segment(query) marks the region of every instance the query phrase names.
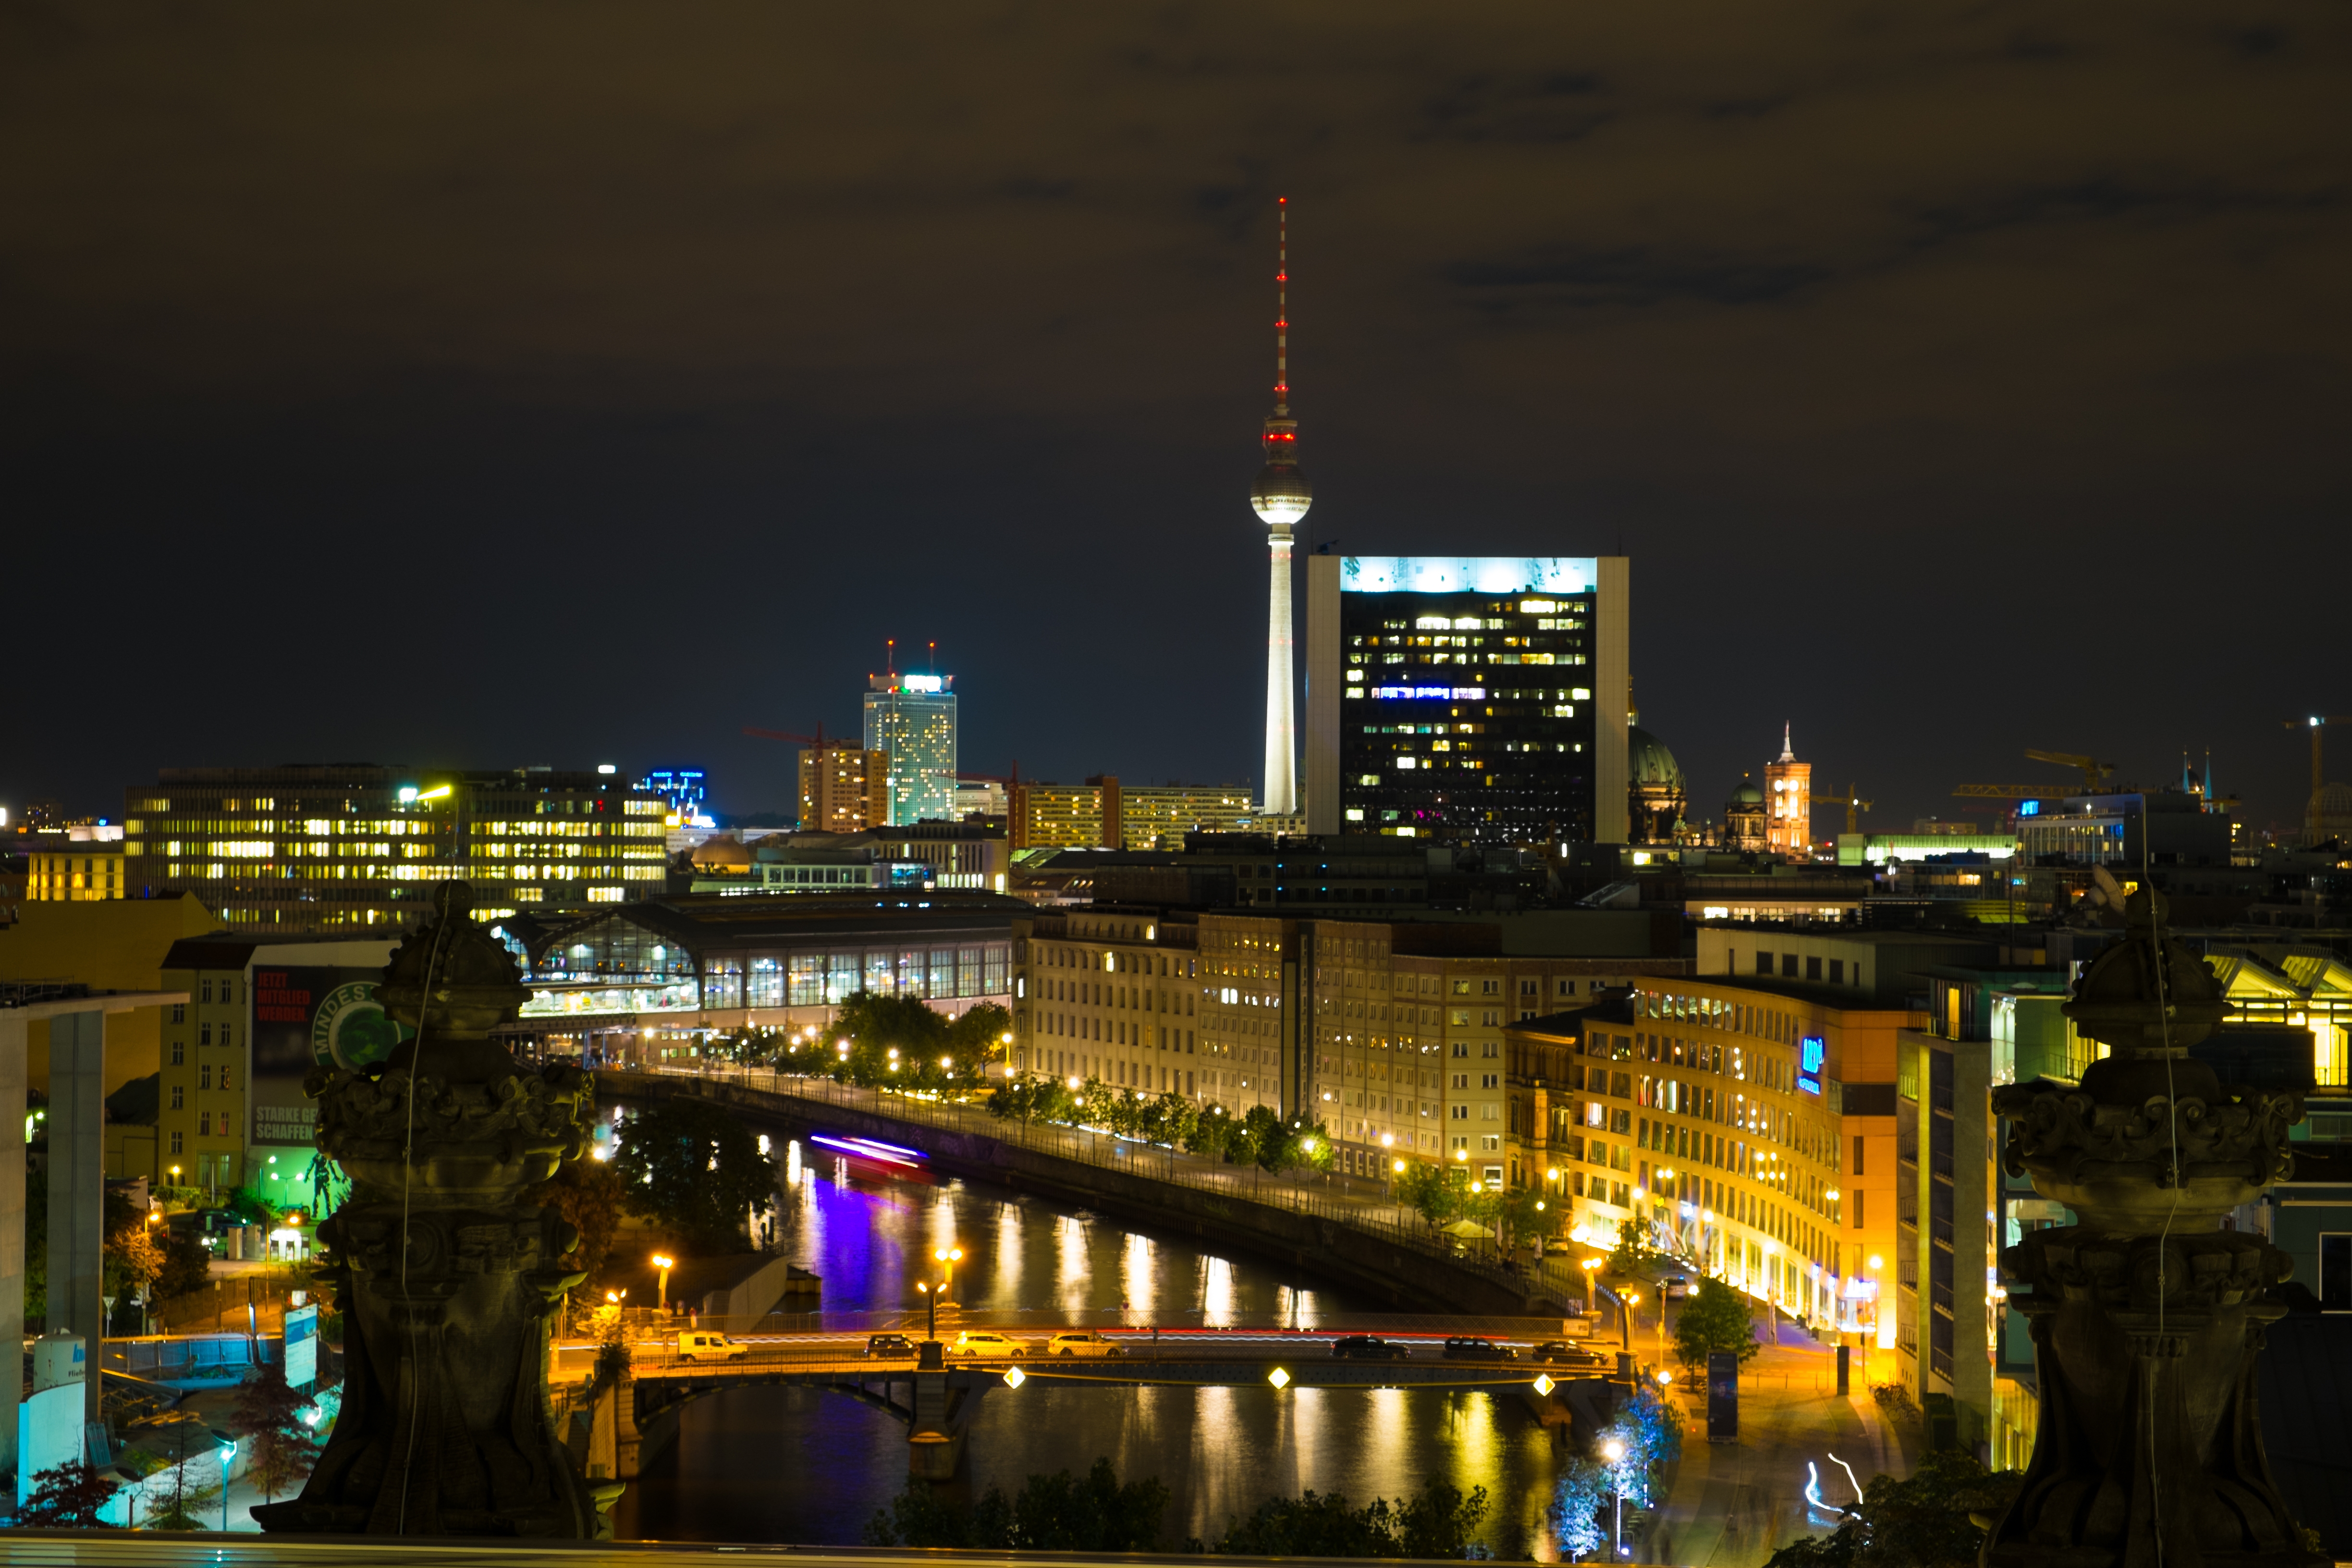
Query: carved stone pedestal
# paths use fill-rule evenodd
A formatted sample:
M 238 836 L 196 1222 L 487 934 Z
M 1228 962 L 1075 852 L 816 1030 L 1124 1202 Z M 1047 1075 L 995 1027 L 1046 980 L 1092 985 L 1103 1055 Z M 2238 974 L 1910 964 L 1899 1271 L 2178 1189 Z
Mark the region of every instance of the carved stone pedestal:
M 546 1336 L 553 1303 L 582 1277 L 561 1263 L 577 1234 L 554 1210 L 521 1201 L 523 1193 L 584 1152 L 591 1092 L 582 1074 L 565 1067 L 525 1074 L 488 1034 L 528 997 L 508 952 L 467 917 L 467 888 L 456 882 L 438 890 L 436 918 L 395 951 L 382 994 L 388 1015 L 422 1031 L 394 1052 L 379 1075 L 319 1071 L 308 1086 L 320 1103 L 319 1144 L 352 1178 L 352 1198 L 320 1227 L 338 1309 L 345 1314 L 346 1380 L 341 1411 L 316 1469 L 298 1499 L 253 1510 L 266 1531 L 593 1538 L 600 1532 L 596 1502 L 551 1426 L 545 1395 Z
M 2288 1257 L 2258 1237 L 2218 1229 L 2221 1218 L 2288 1170 L 2287 1129 L 2302 1115 L 2299 1095 L 2225 1092 L 2212 1070 L 2187 1055 L 2223 1015 L 2218 986 L 2198 959 L 2160 938 L 2161 902 L 2145 891 L 2128 903 L 2129 941 L 2100 955 L 2064 1009 L 2084 1036 L 2109 1044 L 2113 1055 L 2091 1066 L 2079 1087 L 2044 1080 L 1997 1089 L 1993 1108 L 2013 1124 L 2005 1159 L 2011 1174 L 2031 1174 L 2036 1192 L 2074 1208 L 2082 1224 L 2031 1233 L 2001 1258 L 2015 1307 L 2032 1322 L 2041 1399 L 2037 1443 L 2019 1497 L 1989 1534 L 1982 1559 L 1989 1568 L 2207 1568 L 2260 1563 L 2316 1568 L 2327 1560 L 2306 1551 L 2267 1470 L 2255 1406 L 2255 1362 L 2265 1325 L 2284 1314 L 2267 1291 L 2288 1275 Z

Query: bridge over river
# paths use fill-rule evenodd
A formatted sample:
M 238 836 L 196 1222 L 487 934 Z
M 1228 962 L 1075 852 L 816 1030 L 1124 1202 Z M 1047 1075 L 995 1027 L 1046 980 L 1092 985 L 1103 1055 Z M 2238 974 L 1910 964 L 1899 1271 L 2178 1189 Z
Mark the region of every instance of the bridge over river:
M 1517 1396 L 1544 1425 L 1559 1425 L 1619 1372 L 1612 1360 L 1573 1348 L 1535 1360 L 1541 1341 L 1527 1335 L 1493 1339 L 1491 1351 L 1448 1349 L 1446 1335 L 1418 1330 L 1381 1336 L 1403 1354 L 1398 1359 L 1370 1360 L 1334 1354 L 1339 1331 L 1245 1329 L 1163 1331 L 1146 1330 L 1107 1334 L 1113 1353 L 1089 1356 L 1044 1354 L 1051 1336 L 1013 1339 L 1013 1353 L 959 1355 L 952 1337 L 916 1343 L 909 1353 L 868 1354 L 866 1334 L 821 1331 L 741 1336 L 744 1354 L 722 1361 L 681 1355 L 675 1336 L 631 1344 L 624 1359 L 599 1346 L 565 1346 L 556 1357 L 555 1374 L 579 1379 L 575 1398 L 595 1427 L 611 1423 L 610 1477 L 632 1479 L 651 1450 L 671 1438 L 677 1409 L 697 1397 L 751 1385 L 798 1385 L 834 1392 L 889 1414 L 908 1427 L 909 1474 L 937 1479 L 952 1475 L 961 1458 L 964 1436 L 982 1394 L 997 1392 L 1015 1397 L 1027 1384 L 1115 1389 L 1157 1386 L 1271 1385 L 1276 1388 L 1431 1388 L 1497 1392 Z M 590 1466 L 598 1468 L 601 1445 L 591 1444 Z

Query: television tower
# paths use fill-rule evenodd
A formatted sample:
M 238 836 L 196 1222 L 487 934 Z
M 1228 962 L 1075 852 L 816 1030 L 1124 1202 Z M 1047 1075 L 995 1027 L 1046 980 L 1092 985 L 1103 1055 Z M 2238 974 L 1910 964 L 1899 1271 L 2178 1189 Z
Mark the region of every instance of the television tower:
M 1265 421 L 1261 440 L 1265 460 L 1251 490 L 1253 507 L 1267 527 L 1270 555 L 1270 590 L 1263 814 L 1290 816 L 1297 811 L 1293 704 L 1293 628 L 1290 556 L 1296 522 L 1306 514 L 1311 502 L 1311 489 L 1297 467 L 1295 446 L 1297 426 L 1287 405 L 1286 342 L 1286 198 L 1278 198 L 1278 237 L 1276 360 L 1274 408 Z

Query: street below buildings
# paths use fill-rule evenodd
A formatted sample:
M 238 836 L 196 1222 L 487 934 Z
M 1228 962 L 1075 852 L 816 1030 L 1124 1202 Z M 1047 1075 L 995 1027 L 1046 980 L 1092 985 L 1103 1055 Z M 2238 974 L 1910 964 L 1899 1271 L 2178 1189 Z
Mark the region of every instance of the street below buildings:
M 1785 1324 L 1742 1373 L 1739 1398 L 1739 1434 L 1737 1442 L 1709 1443 L 1703 1385 L 1679 1396 L 1685 1415 L 1683 1456 L 1667 1481 L 1665 1500 L 1631 1555 L 1633 1561 L 1707 1568 L 1758 1568 L 1780 1547 L 1806 1535 L 1827 1533 L 1838 1523 L 1836 1510 L 1876 1473 L 1906 1474 L 1910 1457 L 1900 1434 L 1886 1422 L 1869 1392 L 1874 1369 L 1882 1382 L 1892 1375 L 1893 1352 L 1878 1352 L 1875 1369 L 1860 1350 L 1853 1352 L 1848 1395 L 1836 1394 L 1834 1348 L 1817 1343 L 1799 1326 Z M 1809 1487 L 1823 1506 L 1808 1500 Z

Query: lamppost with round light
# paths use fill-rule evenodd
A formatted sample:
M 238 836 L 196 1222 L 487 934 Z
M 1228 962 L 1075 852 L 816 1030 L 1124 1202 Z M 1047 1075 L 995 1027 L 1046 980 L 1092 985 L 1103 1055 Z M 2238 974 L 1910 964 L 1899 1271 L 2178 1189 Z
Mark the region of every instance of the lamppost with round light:
M 962 1254 L 960 1247 L 950 1246 L 935 1249 L 934 1259 L 944 1266 L 946 1275 L 939 1287 L 938 1294 L 943 1297 L 951 1292 L 954 1266 L 961 1259 Z
M 657 1290 L 657 1310 L 667 1313 L 667 1287 L 669 1271 L 675 1267 L 675 1260 L 669 1256 L 658 1253 L 652 1256 L 651 1261 L 658 1269 Z

